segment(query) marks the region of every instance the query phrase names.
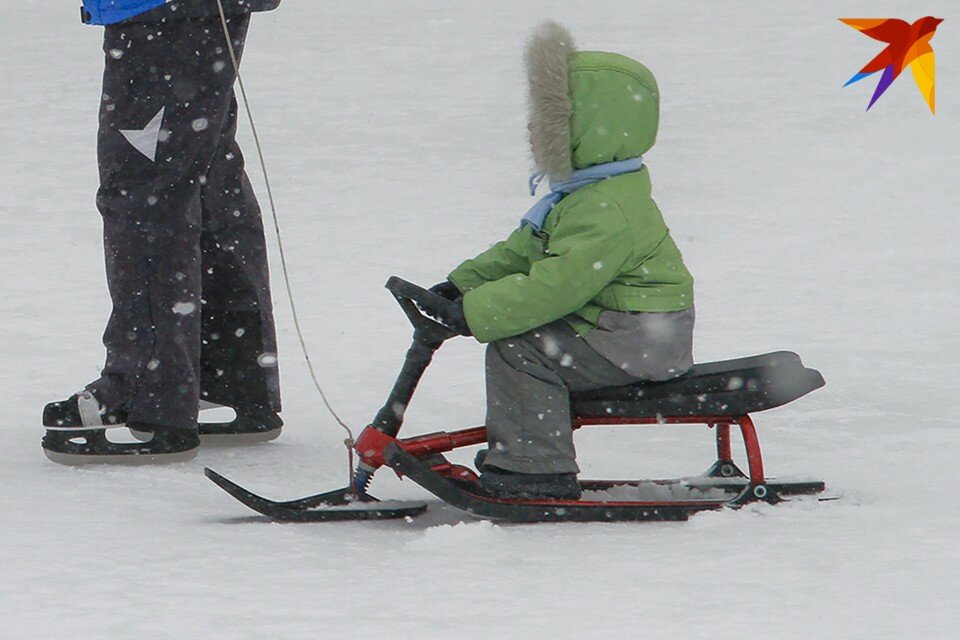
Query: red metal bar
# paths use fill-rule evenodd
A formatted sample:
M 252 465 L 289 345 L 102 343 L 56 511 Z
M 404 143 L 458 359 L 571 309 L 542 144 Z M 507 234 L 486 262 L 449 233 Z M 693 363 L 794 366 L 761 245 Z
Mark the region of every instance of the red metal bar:
M 468 429 L 452 432 L 440 432 L 398 440 L 400 448 L 416 457 L 438 453 L 447 452 L 457 448 L 487 443 L 486 427 L 475 427 Z
M 732 460 L 729 426 L 736 424 L 740 427 L 748 460 L 750 481 L 761 485 L 765 480 L 761 451 L 755 427 L 749 416 L 674 416 L 652 417 L 603 416 L 599 417 L 577 417 L 573 423 L 574 428 L 597 425 L 704 424 L 717 428 L 716 434 L 718 458 L 725 461 Z M 440 432 L 395 440 L 402 449 L 417 457 L 447 452 L 457 448 L 487 443 L 486 427 L 474 427 L 452 432 Z M 369 427 L 358 440 L 356 448 L 365 461 L 374 466 L 383 466 L 383 450 L 394 439 Z
M 446 463 L 438 465 L 432 467 L 431 470 L 443 476 L 457 480 L 463 481 L 476 482 L 479 480 L 479 476 L 472 469 L 459 465 Z
M 372 426 L 368 426 L 361 434 L 354 447 L 365 464 L 375 468 L 382 466 L 386 463 L 383 456 L 385 448 L 394 441 L 404 450 L 417 457 L 447 452 L 457 448 L 479 444 L 484 444 L 487 440 L 485 427 L 478 427 L 452 432 L 439 432 L 403 439 L 395 439 L 383 433 Z
M 729 424 L 716 424 L 716 440 L 718 460 L 725 461 L 732 461 L 732 454 L 730 438 Z
M 741 429 L 749 465 L 749 473 L 751 482 L 756 485 L 763 484 L 765 480 L 765 476 L 763 468 L 762 457 L 756 430 L 751 418 L 747 414 L 739 418 L 738 422 Z

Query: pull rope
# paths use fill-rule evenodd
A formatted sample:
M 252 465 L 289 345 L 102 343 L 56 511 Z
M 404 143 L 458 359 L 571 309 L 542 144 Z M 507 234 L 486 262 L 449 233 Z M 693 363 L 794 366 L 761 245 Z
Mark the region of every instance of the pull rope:
M 355 442 L 353 432 L 333 408 L 320 384 L 314 368 L 300 323 L 285 254 L 275 202 L 262 147 L 240 71 L 239 64 L 234 48 L 222 0 L 216 0 L 221 23 L 233 69 L 235 73 L 257 151 L 267 193 L 281 264 L 283 277 L 291 310 L 293 321 L 302 352 L 308 368 L 311 379 L 328 412 L 347 434 L 344 444 L 348 451 L 348 463 L 351 487 L 353 484 L 354 464 L 353 449 Z

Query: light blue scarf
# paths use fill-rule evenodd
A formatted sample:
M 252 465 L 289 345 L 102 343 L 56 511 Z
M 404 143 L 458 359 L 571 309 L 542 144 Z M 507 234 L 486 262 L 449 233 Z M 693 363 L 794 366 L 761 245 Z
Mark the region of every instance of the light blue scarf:
M 627 173 L 640 171 L 644 166 L 642 157 L 638 157 L 616 162 L 597 165 L 575 171 L 565 181 L 550 181 L 551 192 L 539 200 L 521 219 L 521 228 L 526 225 L 531 225 L 537 232 L 541 231 L 546 218 L 555 205 L 559 203 L 564 197 L 584 186 Z M 541 173 L 531 175 L 529 182 L 531 196 L 535 195 L 538 187 L 545 175 Z

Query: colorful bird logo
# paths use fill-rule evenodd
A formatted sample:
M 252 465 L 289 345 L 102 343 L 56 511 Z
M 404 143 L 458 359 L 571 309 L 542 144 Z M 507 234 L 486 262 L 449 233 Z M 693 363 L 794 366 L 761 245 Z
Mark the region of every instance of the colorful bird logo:
M 868 111 L 909 64 L 917 85 L 932 112 L 935 114 L 935 55 L 930 42 L 938 26 L 944 20 L 928 16 L 918 20 L 911 25 L 900 19 L 839 19 L 844 23 L 881 42 L 888 43 L 886 47 L 843 86 L 850 85 L 879 71 L 883 72 L 879 83 L 867 108 Z

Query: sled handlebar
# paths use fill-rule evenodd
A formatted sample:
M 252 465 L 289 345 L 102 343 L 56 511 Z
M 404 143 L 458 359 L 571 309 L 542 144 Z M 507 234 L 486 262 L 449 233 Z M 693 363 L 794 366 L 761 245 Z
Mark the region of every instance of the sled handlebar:
M 396 437 L 403 421 L 404 410 L 409 403 L 419 382 L 430 363 L 436 350 L 448 339 L 457 334 L 441 322 L 453 303 L 437 294 L 393 275 L 387 282 L 385 286 L 394 296 L 414 328 L 414 340 L 406 355 L 403 366 L 386 402 L 377 414 L 371 426 L 377 430 L 391 437 Z
M 391 276 L 388 280 L 385 286 L 389 290 L 396 296 L 407 299 L 412 301 L 429 313 L 435 312 L 439 313 L 444 303 L 450 303 L 447 299 L 440 295 L 413 283 L 407 281 L 397 276 Z
M 391 276 L 385 286 L 394 296 L 414 327 L 416 340 L 434 348 L 438 347 L 446 340 L 456 335 L 455 331 L 442 323 L 444 319 L 450 317 L 455 304 L 442 296 L 396 276 Z

